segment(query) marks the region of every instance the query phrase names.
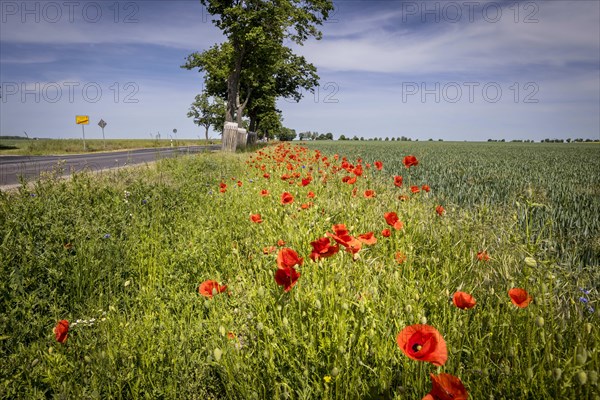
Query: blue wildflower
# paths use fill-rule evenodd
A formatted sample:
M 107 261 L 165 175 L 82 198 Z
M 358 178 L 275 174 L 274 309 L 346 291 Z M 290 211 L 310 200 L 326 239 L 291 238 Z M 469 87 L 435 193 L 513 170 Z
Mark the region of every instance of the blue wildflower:
M 108 239 L 112 236 L 108 233 L 107 233 L 106 234 L 105 233 L 103 237 L 104 239 Z

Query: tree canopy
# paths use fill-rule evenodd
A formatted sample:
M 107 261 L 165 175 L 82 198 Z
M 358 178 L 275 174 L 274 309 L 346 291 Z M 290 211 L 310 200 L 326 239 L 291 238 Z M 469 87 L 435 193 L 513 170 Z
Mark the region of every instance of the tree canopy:
M 281 113 L 275 107 L 277 97 L 289 98 L 299 101 L 302 96 L 301 89 L 312 90 L 318 83 L 316 68 L 303 57 L 294 54 L 290 48 L 284 45 L 284 41 L 288 40 L 300 45 L 310 37 L 321 39 L 321 33 L 318 28 L 328 17 L 333 8 L 333 3 L 329 0 L 200 0 L 213 17 L 213 23 L 226 35 L 227 41 L 216 45 L 200 53 L 196 52 L 188 56 L 183 68 L 192 69 L 197 68 L 204 73 L 205 89 L 208 95 L 219 97 L 227 101 L 225 121 L 241 124 L 244 111 L 250 117 L 250 130 L 260 130 L 261 125 L 273 126 L 272 119 Z M 263 119 L 270 122 L 261 123 Z

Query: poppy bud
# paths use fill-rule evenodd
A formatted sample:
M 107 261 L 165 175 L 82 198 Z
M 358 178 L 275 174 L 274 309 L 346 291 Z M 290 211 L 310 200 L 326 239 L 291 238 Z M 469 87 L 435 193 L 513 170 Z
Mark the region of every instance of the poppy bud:
M 334 377 L 335 377 L 339 375 L 339 369 L 336 367 L 334 367 L 331 372 L 331 376 Z
M 559 381 L 561 379 L 562 375 L 562 370 L 559 368 L 555 368 L 552 372 L 553 378 L 557 381 Z
M 263 354 L 264 358 L 269 358 L 269 352 L 268 350 L 264 350 Z
M 545 322 L 543 317 L 539 316 L 536 319 L 536 323 L 538 326 L 538 327 L 542 328 L 544 326 L 544 322 Z
M 259 297 L 263 297 L 264 295 L 264 289 L 263 287 L 259 287 L 258 291 L 258 295 Z
M 531 257 L 525 257 L 524 262 L 527 266 L 532 267 L 536 267 L 537 265 L 537 263 L 535 259 Z
M 534 373 L 533 368 L 529 367 L 528 369 L 527 367 L 527 376 L 529 380 L 533 379 Z
M 226 331 L 224 327 L 222 326 L 219 327 L 219 331 L 221 335 L 221 336 L 225 336 L 226 335 Z
M 584 347 L 580 346 L 579 346 L 577 350 L 576 360 L 578 365 L 584 365 L 587 360 L 587 351 Z
M 412 307 L 409 303 L 409 305 L 406 305 L 405 308 L 405 312 L 409 314 L 412 312 Z
M 588 335 L 589 334 L 590 334 L 592 330 L 592 326 L 593 327 L 591 323 L 586 323 L 585 325 L 585 329 Z
M 222 354 L 222 350 L 218 348 L 215 348 L 213 352 L 213 354 L 215 361 L 219 362 L 221 360 Z
M 289 322 L 288 321 L 287 317 L 284 317 L 282 322 L 283 324 L 283 325 L 287 327 Z
M 598 373 L 595 371 L 588 371 L 587 374 L 588 374 L 588 378 L 591 384 L 595 386 L 597 385 L 598 377 Z
M 425 325 L 426 323 L 427 325 L 427 318 L 424 316 L 422 316 L 420 320 L 421 324 Z
M 575 377 L 579 383 L 579 384 L 583 386 L 584 385 L 587 383 L 587 379 L 588 379 L 587 375 L 585 371 L 579 371 L 575 376 Z
M 315 308 L 318 310 L 322 309 L 321 308 L 321 302 L 318 300 L 316 300 L 315 303 Z

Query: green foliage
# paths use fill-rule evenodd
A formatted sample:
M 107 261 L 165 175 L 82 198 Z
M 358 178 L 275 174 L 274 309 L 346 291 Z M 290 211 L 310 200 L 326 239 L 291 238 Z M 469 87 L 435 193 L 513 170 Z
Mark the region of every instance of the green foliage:
M 291 141 L 295 139 L 296 137 L 296 133 L 294 129 L 286 128 L 287 127 L 282 127 L 279 132 L 277 136 L 277 138 L 281 141 Z
M 227 42 L 200 53 L 194 53 L 188 56 L 187 61 L 182 67 L 189 69 L 197 68 L 204 73 L 205 86 L 208 94 L 214 96 L 221 96 L 227 103 L 225 119 L 241 124 L 244 111 L 250 117 L 250 131 L 260 130 L 261 120 L 268 119 L 267 125 L 272 129 L 274 113 L 280 114 L 275 105 L 277 97 L 292 98 L 299 102 L 302 96 L 301 89 L 312 90 L 318 83 L 317 69 L 302 56 L 295 55 L 290 48 L 283 45 L 284 41 L 289 40 L 300 45 L 311 36 L 320 39 L 321 33 L 317 28 L 328 16 L 334 5 L 330 0 L 312 0 L 300 2 L 288 0 L 283 1 L 257 0 L 238 2 L 231 2 L 218 0 L 202 0 L 201 2 L 214 18 L 213 23 L 227 36 Z M 263 129 L 262 136 L 269 136 L 269 132 Z M 235 143 L 237 138 L 225 141 Z
M 425 322 L 437 328 L 448 344 L 449 361 L 438 370 L 461 377 L 472 398 L 594 398 L 599 371 L 598 263 L 586 262 L 569 241 L 538 225 L 559 204 L 572 215 L 574 222 L 597 210 L 597 177 L 588 175 L 586 167 L 596 167 L 595 146 L 579 145 L 552 151 L 555 145 L 373 142 L 311 142 L 322 151 L 320 162 L 314 151 L 304 152 L 296 170 L 288 170 L 289 155 L 278 167 L 266 158 L 247 164 L 260 154 L 207 154 L 163 160 L 152 166 L 97 175 L 77 174 L 69 182 L 51 178 L 13 193 L 0 193 L 0 398 L 307 398 L 422 398 L 430 389 L 429 373 L 439 369 L 405 357 L 394 342 L 397 334 L 406 325 Z M 373 230 L 379 242 L 362 248 L 356 260 L 346 251 L 316 262 L 309 260 L 310 243 L 344 222 L 353 236 Z M 276 254 L 267 250 L 281 239 L 304 258 L 299 283 L 287 294 L 275 282 Z M 325 165 L 324 156 L 337 165 L 345 155 L 351 163 L 383 161 L 383 171 L 366 167 L 362 178 L 352 185 L 340 182 L 346 171 L 335 173 Z M 513 307 L 506 294 L 509 287 L 525 287 L 535 298 L 526 310 Z M 456 289 L 470 292 L 478 301 L 473 310 L 458 310 L 447 300 Z M 386 239 L 379 234 L 386 224 L 382 213 L 395 210 L 404 222 L 404 228 Z M 209 278 L 229 286 L 227 292 L 206 299 L 197 293 L 198 284 Z M 66 344 L 57 343 L 51 331 L 59 319 L 68 319 L 72 324 Z M 312 168 L 313 181 L 306 187 L 279 178 L 298 171 L 304 178 Z M 401 159 L 412 153 L 420 164 L 407 171 Z M 278 199 L 285 190 L 294 194 L 294 203 L 283 207 Z M 560 257 L 545 246 L 554 242 L 570 251 Z M 431 192 L 410 193 L 410 185 L 431 185 Z M 477 260 L 478 250 L 487 250 L 492 259 L 484 263 Z M 398 250 L 406 253 L 407 261 L 399 266 L 393 257 Z M 402 189 L 391 184 L 396 174 L 405 176 Z M 265 222 L 255 225 L 248 217 L 259 212 Z M 378 195 L 368 200 L 361 193 L 372 188 Z M 448 212 L 441 218 L 434 210 L 441 203 Z M 557 203 L 565 193 L 574 193 L 567 204 Z M 599 234 L 592 216 L 588 234 Z M 269 189 L 270 196 L 260 196 L 261 189 Z M 560 195 L 545 191 L 550 184 Z M 220 183 L 228 185 L 220 194 Z
M 205 137 L 207 141 L 209 140 L 208 131 L 211 126 L 217 131 L 221 131 L 223 128 L 225 120 L 225 104 L 223 100 L 216 98 L 210 99 L 210 98 L 205 91 L 204 93 L 197 95 L 188 112 L 187 116 L 190 118 L 194 118 L 194 121 L 197 125 L 205 128 Z

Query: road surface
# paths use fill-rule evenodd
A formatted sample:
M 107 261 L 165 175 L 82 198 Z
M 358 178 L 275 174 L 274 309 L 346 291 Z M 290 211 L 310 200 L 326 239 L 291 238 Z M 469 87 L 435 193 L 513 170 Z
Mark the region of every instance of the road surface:
M 50 156 L 0 156 L 0 187 L 19 184 L 21 176 L 28 182 L 37 180 L 42 172 L 50 172 L 58 167 L 62 171 L 60 175 L 69 175 L 74 172 L 85 171 L 97 171 L 129 165 L 151 162 L 164 158 L 187 154 L 221 149 L 219 144 L 210 146 L 192 146 L 169 148 L 143 149 L 102 153 L 96 153 L 72 155 Z

